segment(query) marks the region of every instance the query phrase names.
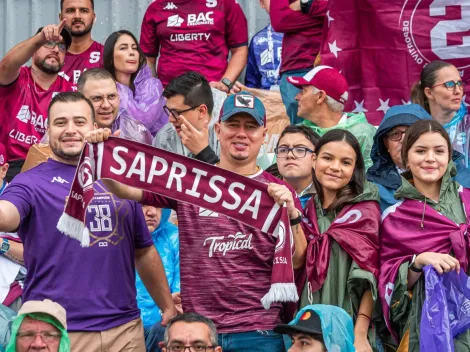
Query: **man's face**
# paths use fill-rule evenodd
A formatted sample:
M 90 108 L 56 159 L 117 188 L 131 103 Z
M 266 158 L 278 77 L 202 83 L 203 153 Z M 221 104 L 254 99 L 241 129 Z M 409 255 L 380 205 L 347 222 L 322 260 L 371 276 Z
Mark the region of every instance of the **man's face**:
M 114 121 L 117 118 L 119 110 L 120 100 L 116 84 L 112 79 L 94 79 L 90 78 L 86 82 L 81 93 L 92 102 L 95 112 L 95 122 L 99 128 L 111 128 Z
M 57 352 L 59 349 L 61 334 L 59 330 L 51 324 L 43 321 L 37 320 L 27 316 L 24 319 L 20 326 L 16 340 L 16 352 L 34 352 L 38 351 L 49 352 Z
M 143 211 L 148 229 L 150 233 L 154 232 L 158 227 L 160 223 L 161 218 L 162 210 L 161 208 L 156 208 L 152 206 L 142 206 Z
M 92 116 L 90 106 L 84 101 L 76 102 L 57 102 L 52 107 L 49 116 L 49 143 L 53 152 L 60 161 L 71 163 L 78 162 L 84 143 L 86 133 L 90 132 L 93 128 Z
M 320 93 L 315 94 L 313 93 L 314 87 L 312 86 L 303 86 L 300 92 L 296 96 L 295 98 L 298 102 L 298 110 L 297 114 L 298 116 L 306 119 L 314 112 L 317 107 L 317 103 L 318 97 L 316 96 Z
M 304 149 L 306 153 L 304 157 L 298 157 L 294 155 L 295 150 L 290 151 L 285 157 L 277 157 L 277 163 L 279 171 L 282 176 L 288 183 L 297 180 L 312 179 L 312 171 L 314 154 L 305 149 L 314 150 L 314 146 L 309 139 L 307 139 L 303 133 L 286 133 L 279 141 L 278 150 L 285 148 L 296 148 L 300 150 Z
M 405 168 L 402 162 L 401 153 L 403 142 L 404 133 L 406 132 L 409 127 L 401 125 L 395 127 L 388 132 L 383 138 L 384 144 L 387 150 L 396 166 L 397 166 L 401 169 Z
M 69 31 L 73 37 L 81 37 L 91 32 L 96 16 L 93 9 L 92 4 L 90 0 L 65 0 L 59 17 L 60 20 L 67 19 L 65 27 Z
M 197 348 L 191 349 L 195 351 L 200 349 L 196 347 L 202 348 L 212 346 L 210 332 L 209 328 L 206 324 L 198 322 L 186 323 L 188 322 L 176 322 L 170 327 L 168 334 L 168 346 L 164 347 L 163 348 L 163 352 L 167 352 L 169 346 L 174 348 L 177 347 L 182 347 L 181 350 L 185 350 L 183 346 L 192 346 Z M 215 347 L 217 348 L 207 350 L 218 352 L 222 351 L 221 347 Z
M 185 104 L 184 101 L 185 100 L 183 95 L 176 95 L 167 99 L 166 105 L 169 110 L 174 112 L 169 114 L 169 121 L 174 127 L 178 134 L 180 133 L 181 129 L 181 122 L 179 119 L 179 115 L 181 115 L 193 126 L 198 130 L 202 130 L 204 126 L 205 119 L 205 115 L 203 109 L 203 105 L 194 108 Z M 186 111 L 182 113 L 182 111 Z
M 326 352 L 321 341 L 315 339 L 311 336 L 303 333 L 298 333 L 300 334 L 295 334 L 291 336 L 292 343 L 292 347 L 287 352 Z
M 260 0 L 260 4 L 263 9 L 269 14 L 270 12 L 270 4 L 271 0 Z
M 52 49 L 41 46 L 34 54 L 32 58 L 34 65 L 39 69 L 44 72 L 48 74 L 56 74 L 60 71 L 64 64 L 65 56 L 66 52 L 60 51 L 58 45 L 55 45 Z
M 221 159 L 223 158 L 229 162 L 235 162 L 238 166 L 240 163 L 245 164 L 256 161 L 261 146 L 264 142 L 264 140 L 267 130 L 264 126 L 260 126 L 252 116 L 243 113 L 232 116 L 226 122 L 220 122 L 215 125 L 215 129 L 221 148 Z

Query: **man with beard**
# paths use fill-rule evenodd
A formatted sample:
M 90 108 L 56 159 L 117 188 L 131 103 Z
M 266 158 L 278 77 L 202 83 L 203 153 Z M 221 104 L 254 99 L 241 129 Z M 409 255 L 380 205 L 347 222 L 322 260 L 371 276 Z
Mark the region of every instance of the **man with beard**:
M 141 352 L 145 350 L 143 326 L 136 300 L 135 274 L 137 270 L 149 293 L 163 313 L 162 324 L 166 324 L 176 313 L 161 260 L 149 234 L 141 206 L 135 202 L 123 200 L 111 195 L 101 183 L 94 183 L 95 196 L 87 209 L 86 219 L 92 238 L 88 248 L 83 248 L 74 240 L 65 236 L 57 230 L 56 225 L 64 207 L 83 147 L 85 135 L 93 129 L 94 107 L 80 92 L 65 92 L 57 95 L 50 103 L 48 128 L 49 144 L 55 156 L 38 166 L 20 174 L 6 189 L 0 198 L 0 231 L 17 231 L 24 244 L 24 260 L 28 269 L 22 297 L 24 301 L 50 299 L 62 305 L 67 312 L 67 322 L 72 352 L 119 351 Z M 83 182 L 88 182 L 85 169 Z
M 96 15 L 94 11 L 94 0 L 61 0 L 61 12 L 59 15 L 59 20 L 66 20 L 65 28 L 72 34 L 72 43 L 66 54 L 64 66 L 60 74 L 67 80 L 75 84 L 83 71 L 93 68 L 103 68 L 103 54 L 104 46 L 92 39 L 91 32 L 96 19 Z
M 47 108 L 52 99 L 57 93 L 71 90 L 73 85 L 57 75 L 63 66 L 66 52 L 72 41 L 70 33 L 64 28 L 65 20 L 59 24 L 41 27 L 34 36 L 13 47 L 0 62 L 0 142 L 6 146 L 6 159 L 10 166 L 6 178 L 8 182 L 20 171 L 23 165 L 28 151 L 31 145 L 39 142 L 45 134 L 48 124 Z M 22 67 L 32 58 L 32 67 Z

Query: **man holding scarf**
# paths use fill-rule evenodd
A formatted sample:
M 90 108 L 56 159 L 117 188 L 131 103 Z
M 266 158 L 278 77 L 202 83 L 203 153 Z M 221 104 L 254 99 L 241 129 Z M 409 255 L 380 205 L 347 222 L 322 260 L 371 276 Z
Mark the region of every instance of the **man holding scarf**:
M 285 284 L 273 282 L 272 274 L 276 268 L 277 253 L 286 249 L 292 257 L 289 235 L 278 231 L 272 236 L 248 224 L 252 212 L 246 212 L 233 218 L 190 203 L 190 197 L 173 196 L 179 200 L 168 198 L 145 190 L 129 187 L 115 181 L 103 180 L 109 190 L 121 198 L 136 200 L 144 204 L 177 210 L 179 222 L 180 244 L 181 296 L 184 311 L 195 311 L 208 317 L 216 323 L 222 348 L 225 352 L 264 351 L 285 351 L 282 336 L 271 331 L 281 319 L 282 302 L 298 299 L 294 286 L 294 299 L 287 290 L 263 307 L 265 293 Z M 237 181 L 230 186 L 228 192 L 235 200 L 235 207 L 249 202 L 248 179 L 245 185 L 235 173 L 257 181 L 253 184 L 268 184 L 267 190 L 276 203 L 286 205 L 296 249 L 306 247 L 306 241 L 299 224 L 301 207 L 295 192 L 278 179 L 259 168 L 255 162 L 266 133 L 266 119 L 264 106 L 259 99 L 244 91 L 226 98 L 220 120 L 214 128 L 221 146 L 220 161 L 217 165 L 220 169 L 220 177 L 225 179 L 229 170 Z M 200 181 L 197 192 L 206 193 L 203 199 L 210 199 L 214 192 L 213 183 L 209 190 L 202 187 L 204 173 L 202 164 L 186 159 L 185 169 L 199 172 Z M 97 144 L 110 136 L 110 130 L 96 130 L 87 135 L 87 140 Z M 290 271 L 303 265 L 304 258 L 297 256 L 297 251 L 292 258 L 280 257 L 290 263 Z M 233 199 L 227 197 L 219 211 L 228 214 L 227 209 L 234 209 Z M 225 194 L 219 178 L 220 189 L 215 198 L 221 198 Z M 277 242 L 275 236 L 283 238 Z M 103 169 L 109 167 L 103 164 Z
M 28 270 L 23 295 L 24 300 L 41 300 L 48 298 L 62 305 L 67 310 L 69 335 L 73 352 L 92 352 L 104 349 L 112 351 L 141 351 L 145 349 L 142 323 L 136 301 L 135 276 L 136 267 L 151 296 L 163 311 L 163 324 L 176 314 L 160 258 L 149 235 L 141 207 L 134 202 L 121 200 L 111 195 L 101 183 L 94 184 L 95 196 L 88 208 L 84 209 L 91 239 L 88 248 L 80 247 L 77 242 L 62 235 L 55 227 L 61 214 L 75 174 L 86 134 L 93 129 L 94 109 L 90 102 L 80 93 L 68 92 L 56 96 L 50 104 L 48 113 L 49 119 L 48 133 L 50 146 L 55 157 L 17 176 L 0 197 L 0 231 L 10 232 L 16 230 L 24 245 L 24 259 Z

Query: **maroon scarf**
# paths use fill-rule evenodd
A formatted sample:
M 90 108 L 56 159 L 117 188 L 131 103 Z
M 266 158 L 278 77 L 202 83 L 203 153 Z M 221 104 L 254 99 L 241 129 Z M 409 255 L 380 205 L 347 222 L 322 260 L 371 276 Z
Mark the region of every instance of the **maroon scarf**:
M 467 223 L 458 225 L 454 222 L 428 205 L 424 206 L 423 202 L 407 199 L 387 209 L 383 216 L 383 220 L 380 232 L 381 239 L 380 244 L 380 260 L 381 268 L 379 280 L 379 292 L 386 322 L 390 331 L 397 337 L 390 323 L 390 306 L 396 278 L 400 267 L 404 262 L 411 261 L 413 256 L 425 252 L 434 252 L 448 254 L 452 251 L 466 272 L 468 265 L 468 256 L 470 252 L 470 247 L 467 233 L 470 211 L 470 190 L 460 187 L 459 192 L 467 217 Z
M 312 197 L 304 211 L 304 217 L 302 225 L 305 234 L 309 242 L 308 245 L 306 263 L 307 279 L 311 286 L 312 292 L 318 291 L 322 286 L 326 278 L 328 271 L 331 249 L 331 239 L 333 239 L 348 253 L 361 269 L 371 272 L 377 279 L 379 274 L 379 258 L 378 253 L 379 245 L 380 209 L 377 201 L 367 201 L 345 205 L 327 230 L 323 233 L 321 233 L 318 226 L 314 196 Z
M 119 138 L 110 138 L 106 142 L 97 144 L 86 144 L 82 153 L 66 206 L 57 226 L 58 230 L 80 241 L 83 247 L 89 246 L 89 233 L 84 224 L 86 209 L 93 197 L 93 182 L 102 178 L 112 179 L 130 186 L 156 193 L 162 196 L 195 205 L 224 215 L 253 227 L 277 238 L 274 257 L 270 291 L 262 298 L 263 307 L 268 308 L 272 302 L 294 302 L 299 299 L 294 282 L 292 262 L 293 239 L 286 207 L 280 208 L 268 194 L 266 184 L 202 162 L 136 142 Z

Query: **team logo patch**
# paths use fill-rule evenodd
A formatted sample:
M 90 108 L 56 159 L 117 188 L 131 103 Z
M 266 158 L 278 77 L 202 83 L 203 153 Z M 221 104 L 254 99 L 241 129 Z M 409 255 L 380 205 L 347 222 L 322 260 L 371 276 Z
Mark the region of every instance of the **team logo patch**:
M 304 313 L 299 320 L 304 321 L 305 321 L 311 318 L 312 315 L 310 311 L 308 311 Z
M 247 108 L 254 109 L 254 96 L 248 95 L 237 95 L 235 99 L 235 107 L 243 108 Z
M 406 0 L 402 9 L 402 14 L 399 19 L 399 23 L 402 33 L 402 39 L 405 43 L 408 51 L 413 60 L 418 64 L 423 66 L 432 61 L 437 60 L 444 60 L 453 64 L 459 69 L 464 69 L 470 67 L 470 14 L 468 10 L 470 6 L 470 0 L 464 0 L 445 1 L 441 0 Z
M 84 189 L 90 187 L 93 183 L 93 173 L 91 163 L 91 161 L 89 157 L 85 157 L 84 161 L 80 167 L 78 171 L 78 179 L 79 183 L 83 190 Z

